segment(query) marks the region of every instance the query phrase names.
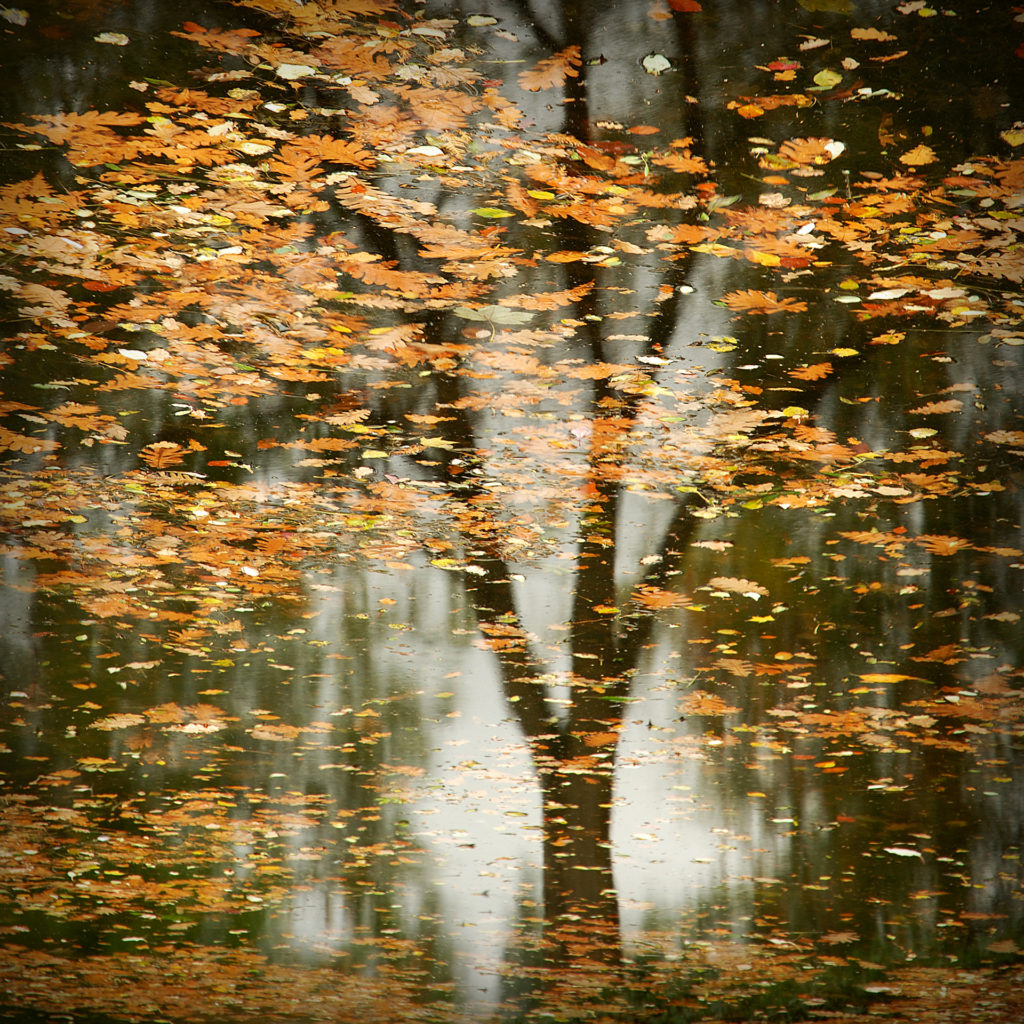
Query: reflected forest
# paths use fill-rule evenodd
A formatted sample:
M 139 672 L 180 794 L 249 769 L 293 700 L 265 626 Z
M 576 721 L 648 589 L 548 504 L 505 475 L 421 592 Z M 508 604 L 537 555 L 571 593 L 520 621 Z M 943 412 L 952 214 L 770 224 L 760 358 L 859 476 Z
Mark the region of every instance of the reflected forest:
M 178 1022 L 299 1024 L 780 1021 L 1009 1023 L 1024 1016 L 1024 9 L 1007 4 L 880 0 L 43 0 L 0 10 L 8 83 L 0 119 L 0 683 L 0 1020 L 70 1024 Z

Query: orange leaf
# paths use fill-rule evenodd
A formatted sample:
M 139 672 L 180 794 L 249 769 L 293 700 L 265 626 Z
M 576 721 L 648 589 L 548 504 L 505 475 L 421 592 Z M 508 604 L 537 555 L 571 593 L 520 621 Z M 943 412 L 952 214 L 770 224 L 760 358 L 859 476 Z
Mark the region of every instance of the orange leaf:
M 580 734 L 580 737 L 586 746 L 593 748 L 612 745 L 618 740 L 618 732 L 600 732 Z
M 826 138 L 798 138 L 785 141 L 779 149 L 779 156 L 785 159 L 801 165 L 821 165 L 829 163 L 841 149 L 833 140 Z
M 29 454 L 33 454 L 43 451 L 55 451 L 61 447 L 59 442 L 18 434 L 0 427 L 0 450 L 20 451 Z
M 721 697 L 699 690 L 686 695 L 681 702 L 681 707 L 684 715 L 691 716 L 715 716 L 738 712 L 739 708 L 728 705 Z
M 955 398 L 943 401 L 929 403 L 909 410 L 910 413 L 923 415 L 940 414 L 960 411 L 963 407 L 963 403 Z
M 709 585 L 716 589 L 747 595 L 768 596 L 769 590 L 757 582 L 742 578 L 716 577 L 709 580 Z
M 675 607 L 685 604 L 689 600 L 685 595 L 649 585 L 641 585 L 632 595 L 633 600 L 651 609 L 659 609 Z
M 970 542 L 959 537 L 943 535 L 921 535 L 917 540 L 926 550 L 933 554 L 948 556 L 954 554 L 961 549 L 973 547 Z
M 139 456 L 146 463 L 153 468 L 161 469 L 182 463 L 185 450 L 178 443 L 162 441 L 147 445 L 140 451 Z
M 937 159 L 935 152 L 928 146 L 920 144 L 898 158 L 902 163 L 913 166 L 925 165 L 935 162 Z
M 578 77 L 581 63 L 580 46 L 572 45 L 556 53 L 551 57 L 540 60 L 535 67 L 519 74 L 518 81 L 521 88 L 534 92 L 560 85 L 564 82 L 566 77 Z
M 774 291 L 739 290 L 725 295 L 720 302 L 728 308 L 753 314 L 762 313 L 767 314 L 779 312 L 803 312 L 808 308 L 805 302 L 789 298 L 779 299 Z
M 830 375 L 833 371 L 833 365 L 830 361 L 821 363 L 813 364 L 795 369 L 789 371 L 789 375 L 795 379 L 809 381 L 818 380 Z

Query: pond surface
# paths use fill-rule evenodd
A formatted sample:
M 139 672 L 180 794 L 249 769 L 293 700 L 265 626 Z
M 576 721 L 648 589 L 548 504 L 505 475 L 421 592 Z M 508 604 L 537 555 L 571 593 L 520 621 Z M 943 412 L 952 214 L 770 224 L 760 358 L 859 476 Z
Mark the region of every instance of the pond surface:
M 428 1021 L 969 1020 L 1022 1018 L 1024 749 L 1022 294 L 1024 22 L 1008 6 L 843 0 L 473 4 L 251 0 L 235 5 L 129 0 L 0 10 L 13 79 L 4 116 L 1 482 L 0 1017 L 13 1020 Z

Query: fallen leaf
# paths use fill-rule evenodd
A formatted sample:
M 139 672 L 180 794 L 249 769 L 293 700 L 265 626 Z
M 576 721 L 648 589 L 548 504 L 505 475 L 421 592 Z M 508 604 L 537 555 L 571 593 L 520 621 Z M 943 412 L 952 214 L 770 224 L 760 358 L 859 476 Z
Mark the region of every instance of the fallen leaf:
M 767 596 L 770 592 L 767 588 L 756 582 L 743 578 L 721 577 L 715 577 L 709 580 L 709 586 L 719 590 L 733 592 L 746 596 L 756 598 L 763 596 Z
M 938 159 L 935 153 L 928 145 L 920 144 L 899 157 L 900 162 L 912 166 L 920 166 L 929 164 L 934 162 Z

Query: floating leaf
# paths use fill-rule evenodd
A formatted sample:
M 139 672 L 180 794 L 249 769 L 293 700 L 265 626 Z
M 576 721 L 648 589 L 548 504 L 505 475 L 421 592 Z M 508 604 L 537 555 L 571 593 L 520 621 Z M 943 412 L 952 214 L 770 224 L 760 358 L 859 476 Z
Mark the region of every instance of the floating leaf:
M 937 160 L 937 156 L 934 151 L 928 145 L 920 144 L 899 157 L 900 162 L 912 166 L 919 166 L 933 163 Z
M 826 69 L 814 74 L 813 79 L 817 86 L 826 89 L 832 88 L 841 82 L 843 76 L 834 70 Z
M 572 44 L 549 58 L 542 59 L 531 69 L 521 72 L 518 76 L 518 82 L 521 88 L 534 92 L 562 85 L 567 77 L 578 77 L 581 64 L 580 47 Z
M 287 81 L 296 80 L 306 77 L 318 74 L 318 70 L 315 66 L 284 63 L 275 68 L 275 74 L 279 77 Z
M 651 53 L 644 57 L 641 63 L 647 73 L 656 76 L 660 75 L 666 71 L 671 69 L 672 64 L 663 54 Z
M 756 599 L 762 596 L 767 596 L 770 592 L 767 588 L 756 582 L 748 579 L 727 577 L 715 577 L 710 579 L 708 585 L 718 590 L 732 592 Z
M 741 311 L 750 314 L 768 314 L 780 312 L 802 312 L 807 310 L 807 304 L 803 301 L 790 298 L 779 299 L 774 291 L 741 290 L 726 294 L 722 299 L 720 304 L 737 311 Z
M 901 857 L 916 857 L 923 860 L 923 855 L 920 851 L 911 848 L 895 846 L 897 847 L 886 847 L 883 851 Z
M 853 28 L 850 32 L 851 37 L 858 40 L 881 41 L 895 41 L 897 37 L 885 31 L 874 28 Z
M 960 400 L 954 399 L 950 399 L 942 401 L 933 402 L 908 410 L 908 413 L 924 415 L 943 414 L 955 412 L 959 412 L 963 408 L 963 404 Z
M 493 324 L 521 324 L 526 323 L 533 319 L 534 314 L 527 311 L 511 309 L 500 305 L 489 305 L 474 309 L 464 306 L 455 307 L 453 314 L 465 320 L 487 322 Z
M 156 442 L 143 447 L 138 456 L 152 468 L 161 469 L 180 464 L 184 461 L 185 449 L 179 444 L 172 442 Z

